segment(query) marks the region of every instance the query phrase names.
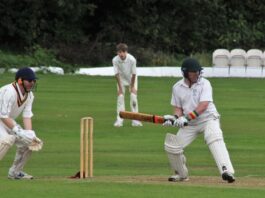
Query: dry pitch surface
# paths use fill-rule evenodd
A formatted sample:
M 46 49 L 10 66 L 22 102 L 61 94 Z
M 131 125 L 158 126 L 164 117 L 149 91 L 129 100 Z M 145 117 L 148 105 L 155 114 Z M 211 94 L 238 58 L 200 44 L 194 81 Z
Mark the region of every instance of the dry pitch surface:
M 240 177 L 235 179 L 237 180 L 233 183 L 226 183 L 228 182 L 222 180 L 221 177 L 205 176 L 195 176 L 189 177 L 189 181 L 179 182 L 168 182 L 166 176 L 94 176 L 96 177 L 79 180 L 81 179 L 68 179 L 69 181 L 74 182 L 98 182 L 129 183 L 144 184 L 167 185 L 173 185 L 190 186 L 217 187 L 224 188 L 222 187 L 235 188 L 260 189 L 265 189 L 265 180 L 264 178 L 252 177 Z M 38 178 L 35 179 L 39 179 L 56 180 L 60 178 L 50 177 L 40 178 L 42 177 Z M 65 178 L 61 178 L 59 179 L 64 179 L 65 181 Z

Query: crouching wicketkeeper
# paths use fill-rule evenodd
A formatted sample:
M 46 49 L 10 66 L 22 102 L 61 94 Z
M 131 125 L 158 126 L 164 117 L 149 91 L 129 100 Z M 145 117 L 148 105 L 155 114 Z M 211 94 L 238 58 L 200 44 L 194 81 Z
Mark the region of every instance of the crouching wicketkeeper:
M 16 144 L 17 150 L 15 158 L 13 164 L 10 168 L 8 174 L 8 178 L 13 179 L 33 179 L 33 176 L 26 174 L 23 170 L 24 166 L 31 155 L 32 151 L 37 151 L 41 149 L 43 144 L 41 140 L 37 137 L 35 133 L 32 129 L 32 122 L 31 117 L 33 116 L 32 109 L 32 105 L 34 97 L 32 91 L 36 83 L 36 75 L 31 69 L 26 67 L 18 70 L 15 77 L 15 82 L 4 86 L 0 88 L 0 159 L 1 161 L 9 149 L 13 144 Z M 22 113 L 24 129 L 19 125 L 14 120 Z

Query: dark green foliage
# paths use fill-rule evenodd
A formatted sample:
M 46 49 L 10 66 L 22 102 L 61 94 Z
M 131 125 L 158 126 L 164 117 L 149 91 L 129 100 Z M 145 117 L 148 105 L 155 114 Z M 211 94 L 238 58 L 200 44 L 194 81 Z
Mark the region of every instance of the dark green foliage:
M 241 48 L 245 49 L 256 48 L 264 49 L 265 33 L 265 6 L 263 0 L 230 1 L 218 0 L 190 0 L 186 1 L 174 0 L 123 0 L 115 1 L 93 0 L 2 0 L 0 4 L 0 47 L 4 49 L 19 50 L 29 50 L 37 44 L 44 48 L 55 49 L 56 55 L 59 60 L 70 64 L 111 65 L 111 59 L 115 53 L 115 45 L 120 42 L 126 42 L 137 56 L 140 65 L 159 65 L 174 64 L 174 60 L 168 63 L 167 59 L 175 59 L 179 54 L 190 55 L 196 53 L 210 53 L 217 48 Z M 166 57 L 161 61 L 153 60 L 155 56 Z

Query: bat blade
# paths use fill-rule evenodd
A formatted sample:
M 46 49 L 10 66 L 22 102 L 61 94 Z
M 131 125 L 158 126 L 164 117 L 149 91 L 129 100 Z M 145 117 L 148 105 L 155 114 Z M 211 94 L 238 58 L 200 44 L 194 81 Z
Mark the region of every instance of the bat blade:
M 119 114 L 121 118 L 126 119 L 137 120 L 147 122 L 157 123 L 162 124 L 164 122 L 164 118 L 161 116 L 149 114 L 141 113 L 132 112 L 124 111 L 120 111 Z

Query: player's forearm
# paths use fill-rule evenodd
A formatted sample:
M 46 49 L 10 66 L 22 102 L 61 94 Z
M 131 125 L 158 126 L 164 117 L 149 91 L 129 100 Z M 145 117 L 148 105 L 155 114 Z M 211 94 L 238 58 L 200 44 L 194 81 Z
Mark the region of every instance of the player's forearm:
M 28 130 L 32 130 L 32 122 L 31 118 L 23 118 L 24 129 Z
M 194 111 L 189 112 L 185 117 L 189 120 L 195 119 L 205 111 L 208 107 L 209 103 L 208 101 L 203 101 L 205 102 L 200 102 L 196 109 L 194 109 Z M 174 115 L 177 115 L 178 117 L 183 116 L 183 112 L 182 108 L 176 107 L 174 107 Z
M 183 111 L 182 108 L 176 107 L 175 106 L 173 112 L 174 114 L 174 115 L 178 116 L 176 117 L 181 117 L 183 115 Z
M 117 83 L 119 91 L 120 90 L 122 90 L 121 82 L 119 74 L 116 74 L 115 76 Z
M 131 88 L 134 88 L 135 82 L 136 74 L 132 74 L 131 81 L 131 85 L 130 83 Z
M 203 101 L 205 102 L 200 102 L 196 109 L 188 113 L 186 116 L 187 119 L 190 120 L 196 119 L 198 117 L 208 108 L 209 102 L 207 101 Z
M 199 115 L 203 113 L 208 107 L 209 103 L 208 101 L 203 101 L 205 102 L 200 102 L 198 106 L 195 110 Z
M 15 123 L 13 119 L 11 118 L 1 118 L 1 120 L 8 128 L 12 129 L 15 125 Z

